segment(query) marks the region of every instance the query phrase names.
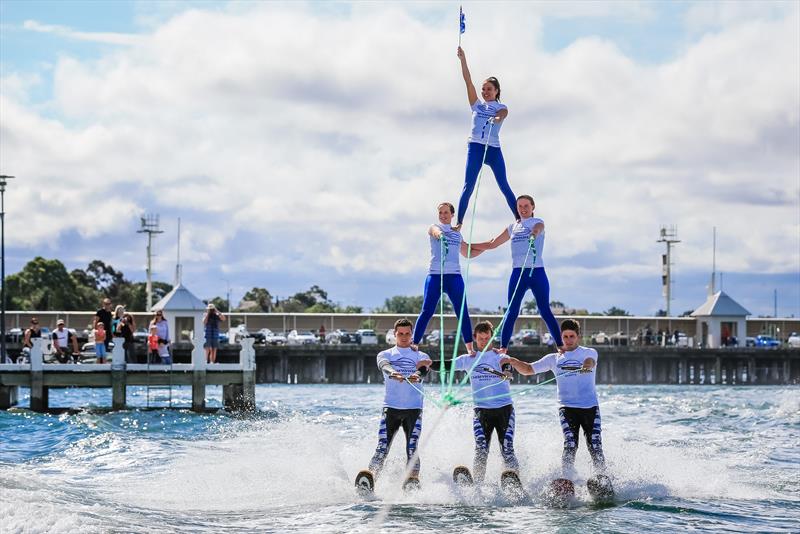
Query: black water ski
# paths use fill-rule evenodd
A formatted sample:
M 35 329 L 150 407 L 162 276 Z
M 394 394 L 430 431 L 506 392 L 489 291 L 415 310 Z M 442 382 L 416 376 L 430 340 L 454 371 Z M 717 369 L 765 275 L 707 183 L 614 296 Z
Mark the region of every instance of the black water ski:
M 526 499 L 527 495 L 517 472 L 513 470 L 506 470 L 501 475 L 500 484 L 502 492 L 505 494 L 506 498 L 513 502 L 518 503 Z
M 420 489 L 420 482 L 418 476 L 414 475 L 410 475 L 404 482 L 402 487 L 404 491 L 408 492 L 412 492 Z
M 611 480 L 607 475 L 600 474 L 587 479 L 587 488 L 593 500 L 598 503 L 608 503 L 613 501 L 614 497 L 614 489 Z
M 542 493 L 542 498 L 549 506 L 563 508 L 567 506 L 574 497 L 575 492 L 573 483 L 570 479 L 561 478 L 552 480 Z
M 468 467 L 461 465 L 454 468 L 453 475 L 453 480 L 456 485 L 463 487 L 468 487 L 474 485 L 474 480 L 472 475 Z
M 374 492 L 375 478 L 373 473 L 368 470 L 362 470 L 357 475 L 355 481 L 355 486 L 358 493 L 363 496 L 369 495 Z

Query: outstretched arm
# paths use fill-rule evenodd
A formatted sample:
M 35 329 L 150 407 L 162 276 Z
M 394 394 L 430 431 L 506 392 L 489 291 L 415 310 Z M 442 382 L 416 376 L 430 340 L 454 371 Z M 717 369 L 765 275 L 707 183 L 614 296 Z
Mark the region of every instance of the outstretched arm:
M 531 375 L 536 374 L 533 367 L 530 363 L 519 360 L 513 357 L 508 356 L 500 359 L 501 366 L 507 363 L 511 365 L 516 371 L 523 375 Z
M 468 244 L 462 241 L 460 248 L 460 252 L 463 257 L 469 257 L 474 258 L 480 255 L 484 251 L 475 249 L 475 244 L 472 244 L 471 248 L 469 251 L 469 256 L 467 255 L 468 251 Z
M 457 55 L 460 60 L 463 77 L 466 85 L 468 98 L 470 107 L 472 107 L 478 100 L 477 92 L 472 81 L 470 72 L 467 65 L 465 54 L 462 48 L 458 47 Z
M 440 239 L 442 235 L 442 230 L 436 225 L 431 225 L 428 230 L 428 234 L 436 239 Z
M 532 234 L 535 238 L 536 237 L 544 231 L 544 224 L 540 222 L 535 225 L 534 226 L 532 230 Z
M 481 251 L 490 250 L 495 248 L 507 242 L 510 238 L 508 234 L 508 231 L 504 229 L 498 236 L 489 241 L 477 243 L 472 243 L 472 249 L 477 251 Z
M 504 107 L 504 109 L 499 110 L 496 114 L 494 118 L 495 123 L 497 123 L 501 122 L 507 117 L 508 113 L 508 109 Z

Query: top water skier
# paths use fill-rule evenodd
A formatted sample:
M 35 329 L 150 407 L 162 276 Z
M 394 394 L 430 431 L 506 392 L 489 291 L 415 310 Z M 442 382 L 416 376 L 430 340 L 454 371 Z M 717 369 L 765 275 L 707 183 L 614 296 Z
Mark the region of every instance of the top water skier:
M 423 406 L 422 381 L 432 363 L 428 355 L 411 348 L 412 334 L 412 323 L 406 319 L 400 319 L 395 322 L 394 329 L 396 345 L 377 354 L 377 365 L 384 375 L 385 391 L 382 416 L 380 422 L 378 436 L 378 445 L 367 470 L 359 472 L 354 483 L 361 493 L 373 492 L 375 480 L 383 466 L 396 433 L 401 427 L 405 433 L 408 476 L 403 485 L 404 490 L 419 486 L 418 476 L 420 468 L 420 458 L 414 459 L 422 426 L 422 410 Z
M 468 139 L 467 159 L 464 185 L 459 202 L 455 230 L 460 229 L 483 162 L 492 169 L 497 183 L 515 219 L 518 218 L 515 196 L 507 180 L 505 163 L 500 146 L 499 134 L 501 126 L 508 114 L 508 107 L 499 102 L 501 91 L 499 81 L 494 77 L 487 78 L 483 83 L 481 89 L 481 99 L 479 99 L 468 67 L 464 51 L 460 46 L 456 52 L 460 60 L 462 73 L 467 90 L 468 102 L 472 111 L 472 130 Z

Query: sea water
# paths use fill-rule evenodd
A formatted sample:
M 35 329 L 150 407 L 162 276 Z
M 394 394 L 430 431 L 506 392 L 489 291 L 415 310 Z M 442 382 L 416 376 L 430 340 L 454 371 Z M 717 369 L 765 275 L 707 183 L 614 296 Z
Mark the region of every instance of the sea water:
M 521 465 L 520 476 L 530 498 L 522 504 L 510 504 L 499 490 L 500 463 L 497 442 L 492 442 L 486 484 L 478 489 L 458 489 L 450 480 L 454 465 L 472 465 L 473 445 L 470 402 L 443 410 L 426 401 L 421 444 L 421 490 L 408 494 L 401 490 L 404 462 L 403 437 L 399 435 L 371 499 L 357 496 L 352 483 L 357 472 L 367 466 L 376 444 L 382 397 L 381 385 L 257 385 L 258 414 L 244 418 L 220 413 L 195 414 L 187 409 L 191 402 L 191 389 L 156 390 L 128 388 L 129 410 L 117 412 L 90 409 L 111 405 L 110 389 L 52 390 L 49 404 L 89 408 L 73 414 L 49 415 L 27 411 L 27 390 L 22 390 L 22 407 L 0 414 L 0 532 L 377 532 L 381 531 L 448 532 L 676 532 L 689 530 L 723 532 L 800 532 L 800 387 L 651 386 L 599 386 L 605 453 L 616 489 L 616 500 L 606 507 L 593 504 L 584 486 L 591 469 L 582 435 L 577 458 L 576 499 L 565 509 L 550 508 L 538 495 L 550 480 L 559 476 L 562 441 L 553 386 L 534 387 L 516 398 L 516 451 Z M 220 406 L 221 388 L 208 387 L 208 406 Z M 143 409 L 171 403 L 184 409 Z

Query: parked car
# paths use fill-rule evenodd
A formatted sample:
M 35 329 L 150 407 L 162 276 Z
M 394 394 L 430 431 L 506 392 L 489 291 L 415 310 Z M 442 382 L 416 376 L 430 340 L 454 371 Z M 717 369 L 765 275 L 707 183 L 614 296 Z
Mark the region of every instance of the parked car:
M 360 339 L 359 343 L 363 345 L 377 345 L 378 341 L 377 336 L 374 330 L 370 329 L 360 329 L 356 331 L 356 333 Z
M 437 328 L 425 337 L 425 340 L 428 345 L 438 345 L 440 342 L 440 332 Z M 454 344 L 456 339 L 457 332 L 452 330 L 452 332 L 444 334 L 444 344 Z
M 616 333 L 609 336 L 610 343 L 613 345 L 623 346 L 624 345 L 628 345 L 628 337 L 625 333 L 620 331 Z
M 675 340 L 674 335 L 670 337 L 675 347 L 690 347 L 690 339 L 685 333 L 679 332 L 678 333 L 677 343 Z
M 526 345 L 540 345 L 542 340 L 539 334 L 536 330 L 530 329 L 521 329 L 518 333 L 513 336 L 512 339 L 513 344 Z
M 745 338 L 745 346 L 748 347 L 755 347 L 756 345 L 756 341 L 754 337 L 749 337 L 749 336 Z
M 385 341 L 386 339 L 386 344 L 391 345 L 395 345 L 396 343 L 396 339 L 394 331 L 394 329 L 390 329 L 386 331 Z
M 240 343 L 242 339 L 250 338 L 254 338 L 254 344 L 265 344 L 265 339 L 263 333 L 260 331 L 252 332 L 248 331 L 245 325 L 241 324 L 229 330 L 229 338 L 233 335 L 233 343 Z
M 591 335 L 591 344 L 596 345 L 606 345 L 610 343 L 610 337 L 604 332 L 599 332 Z
M 287 342 L 287 338 L 283 333 L 279 332 L 274 332 L 267 328 L 263 328 L 258 331 L 264 339 L 264 344 L 271 345 L 285 345 Z
M 361 338 L 357 332 L 351 332 L 344 329 L 337 329 L 327 334 L 325 339 L 327 344 L 359 344 Z
M 140 329 L 135 331 L 133 335 L 134 339 L 134 343 L 146 344 L 148 340 L 149 332 L 144 329 Z
M 759 335 L 755 337 L 755 346 L 761 348 L 775 348 L 780 346 L 780 342 L 772 336 L 766 335 Z
M 547 346 L 551 346 L 555 345 L 555 342 L 550 332 L 545 332 L 541 337 L 541 342 L 542 344 Z
M 287 343 L 290 345 L 302 345 L 313 344 L 318 343 L 318 335 L 313 332 L 309 331 L 304 331 L 292 330 L 287 337 Z
M 800 334 L 793 332 L 789 337 L 787 340 L 787 345 L 788 343 L 789 347 L 796 348 L 800 348 Z

